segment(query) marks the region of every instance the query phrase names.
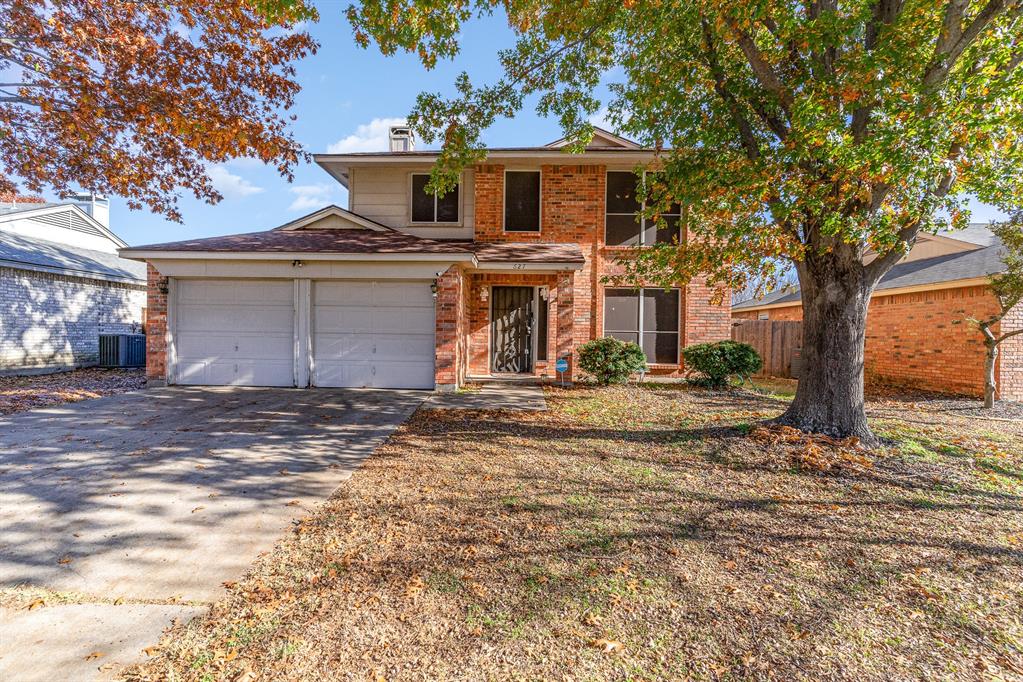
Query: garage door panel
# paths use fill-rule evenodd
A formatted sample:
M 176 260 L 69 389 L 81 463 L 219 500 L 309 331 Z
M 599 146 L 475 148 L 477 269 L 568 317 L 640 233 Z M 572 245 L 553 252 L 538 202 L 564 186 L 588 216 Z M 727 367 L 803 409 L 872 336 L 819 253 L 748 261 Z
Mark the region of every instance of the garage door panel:
M 314 362 L 313 382 L 315 386 L 332 387 L 373 387 L 373 365 L 369 362 L 355 362 L 332 360 Z
M 213 333 L 225 330 L 242 333 L 248 332 L 259 333 L 267 331 L 291 330 L 294 317 L 293 307 L 273 306 L 247 306 L 195 304 L 179 306 L 178 332 L 209 332 Z
M 319 359 L 330 360 L 362 360 L 367 361 L 373 359 L 374 343 L 373 339 L 365 335 L 357 334 L 319 334 L 317 338 L 319 349 L 315 357 Z
M 250 281 L 226 280 L 179 280 L 176 285 L 175 328 L 175 382 L 183 384 L 214 385 L 294 386 L 294 283 L 290 281 Z
M 293 283 L 289 281 L 280 281 L 254 282 L 234 280 L 179 280 L 177 286 L 178 303 L 202 303 L 241 305 L 260 305 L 271 304 L 292 305 L 294 297 Z
M 314 357 L 313 382 L 319 386 L 358 386 L 408 388 L 434 388 L 434 337 L 435 317 L 433 296 L 428 283 L 391 282 L 315 282 L 314 287 L 313 353 Z
M 315 308 L 313 325 L 315 333 L 341 334 L 346 333 L 366 333 L 372 331 L 373 327 L 374 310 L 370 307 L 345 307 L 334 305 L 319 305 Z
M 373 306 L 373 282 L 342 282 L 316 281 L 315 286 L 315 304 L 328 303 L 338 304 L 342 302 L 347 305 L 360 306 Z
M 432 365 L 435 352 L 434 343 L 434 336 L 430 334 L 408 334 L 406 335 L 396 335 L 380 336 L 375 345 L 375 354 L 378 359 L 399 361 L 403 360 L 410 361 L 426 361 Z
M 409 307 L 396 307 L 392 308 L 375 309 L 373 318 L 372 331 L 386 333 L 416 333 L 434 329 L 435 312 L 432 307 L 429 309 Z
M 187 332 L 177 334 L 177 352 L 180 357 L 211 360 L 222 359 L 238 360 L 243 359 L 277 358 L 282 359 L 292 356 L 294 341 L 292 335 L 274 334 L 231 335 L 222 333 L 198 333 Z
M 378 283 L 373 296 L 373 306 L 394 306 L 405 307 L 409 306 L 433 308 L 433 297 L 429 286 L 421 285 L 410 285 L 406 283 Z
M 186 360 L 178 364 L 178 382 L 182 384 L 205 385 L 268 386 L 293 386 L 291 364 L 278 361 L 263 361 L 241 360 L 236 362 L 230 361 L 202 361 Z

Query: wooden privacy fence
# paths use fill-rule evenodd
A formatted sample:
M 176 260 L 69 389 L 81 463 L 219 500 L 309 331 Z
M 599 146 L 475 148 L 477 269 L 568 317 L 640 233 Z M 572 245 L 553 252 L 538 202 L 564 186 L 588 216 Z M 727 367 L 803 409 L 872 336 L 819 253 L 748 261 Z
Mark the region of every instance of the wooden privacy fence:
M 757 350 L 763 360 L 763 369 L 757 374 L 794 379 L 798 374 L 798 357 L 802 344 L 802 321 L 735 320 L 732 329 L 731 336 L 733 340 L 751 345 Z M 793 357 L 797 357 L 795 372 L 793 366 Z

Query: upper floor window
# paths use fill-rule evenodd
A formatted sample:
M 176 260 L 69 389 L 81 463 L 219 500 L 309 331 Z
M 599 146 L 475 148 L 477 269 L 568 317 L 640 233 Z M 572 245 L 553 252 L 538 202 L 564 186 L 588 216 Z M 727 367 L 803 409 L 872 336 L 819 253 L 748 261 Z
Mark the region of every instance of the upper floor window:
M 608 246 L 644 246 L 677 242 L 680 236 L 681 208 L 680 204 L 672 204 L 667 211 L 652 219 L 642 215 L 646 207 L 644 201 L 640 200 L 637 184 L 638 178 L 636 174 L 630 171 L 609 171 L 607 175 L 605 241 Z M 653 174 L 643 174 L 644 180 L 652 178 Z
M 506 171 L 505 176 L 504 207 L 504 230 L 510 232 L 540 232 L 540 196 L 541 180 L 539 171 Z
M 429 173 L 413 173 L 411 183 L 412 188 L 411 197 L 411 223 L 456 223 L 459 219 L 459 185 L 442 196 L 427 192 L 426 186 L 430 178 Z

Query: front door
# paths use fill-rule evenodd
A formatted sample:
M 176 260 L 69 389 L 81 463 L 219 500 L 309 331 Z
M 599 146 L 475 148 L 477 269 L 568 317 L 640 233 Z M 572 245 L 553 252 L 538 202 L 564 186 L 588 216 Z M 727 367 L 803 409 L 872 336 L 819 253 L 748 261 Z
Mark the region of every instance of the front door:
M 496 373 L 526 373 L 532 371 L 532 359 L 533 296 L 534 292 L 533 287 L 492 287 L 492 354 L 491 370 Z

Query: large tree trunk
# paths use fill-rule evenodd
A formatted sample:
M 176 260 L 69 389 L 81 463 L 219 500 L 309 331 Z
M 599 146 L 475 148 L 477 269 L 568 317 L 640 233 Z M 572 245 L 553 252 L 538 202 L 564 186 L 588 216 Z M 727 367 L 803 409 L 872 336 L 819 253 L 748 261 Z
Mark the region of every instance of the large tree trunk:
M 874 283 L 867 280 L 860 252 L 851 245 L 839 244 L 826 254 L 807 254 L 806 261 L 798 265 L 803 309 L 803 333 L 802 364 L 796 396 L 789 408 L 776 422 L 806 431 L 842 438 L 855 436 L 867 445 L 875 445 L 877 440 L 867 424 L 864 405 L 864 346 L 867 310 Z

